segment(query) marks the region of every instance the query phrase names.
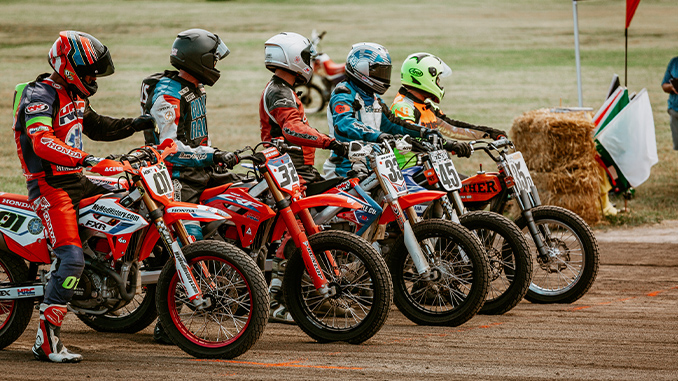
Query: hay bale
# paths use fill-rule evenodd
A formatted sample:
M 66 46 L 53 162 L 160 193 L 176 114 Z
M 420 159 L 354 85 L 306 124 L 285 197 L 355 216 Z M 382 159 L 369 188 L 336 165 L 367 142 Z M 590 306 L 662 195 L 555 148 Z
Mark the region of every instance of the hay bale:
M 581 216 L 588 224 L 594 224 L 600 221 L 601 217 L 599 194 L 600 180 L 595 159 L 596 149 L 591 133 L 595 127 L 587 113 L 580 112 L 555 113 L 545 109 L 527 112 L 515 119 L 511 131 L 511 136 L 517 150 L 521 151 L 539 192 L 543 204 L 556 205 L 569 209 Z

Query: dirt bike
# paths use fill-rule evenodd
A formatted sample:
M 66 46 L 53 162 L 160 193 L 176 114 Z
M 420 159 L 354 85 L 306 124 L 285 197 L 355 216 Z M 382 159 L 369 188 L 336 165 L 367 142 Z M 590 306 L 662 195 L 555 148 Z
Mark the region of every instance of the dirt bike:
M 488 265 L 479 240 L 469 230 L 458 224 L 440 219 L 420 220 L 415 210 L 416 205 L 438 199 L 446 194 L 439 191 L 424 191 L 416 193 L 409 193 L 391 146 L 392 143 L 402 153 L 412 148 L 403 138 L 394 141 L 377 144 L 352 141 L 349 147 L 349 158 L 353 163 L 371 166 L 371 174 L 357 184 L 352 180 L 348 180 L 327 191 L 345 190 L 357 197 L 367 192 L 382 193 L 375 198 L 383 202 L 372 210 L 379 218 L 367 226 L 359 221 L 345 219 L 338 215 L 336 208 L 325 208 L 314 216 L 316 223 L 326 225 L 332 228 L 356 231 L 378 246 L 387 261 L 393 282 L 395 304 L 406 317 L 417 324 L 458 326 L 472 318 L 482 307 L 488 292 Z
M 480 312 L 486 314 L 502 314 L 510 310 L 520 302 L 528 291 L 532 276 L 532 261 L 527 242 L 519 228 L 509 219 L 500 214 L 489 211 L 468 211 L 464 206 L 459 193 L 462 183 L 454 165 L 438 136 L 432 135 L 428 141 L 410 140 L 416 151 L 421 152 L 416 156 L 418 165 L 402 170 L 409 189 L 414 192 L 430 189 L 439 189 L 448 193 L 427 206 L 422 204 L 419 210 L 423 218 L 444 218 L 460 223 L 478 236 L 483 244 L 489 263 L 489 292 L 484 305 Z
M 522 215 L 514 222 L 526 235 L 533 257 L 533 267 L 534 271 L 531 284 L 525 298 L 534 303 L 571 303 L 582 297 L 590 288 L 594 282 L 598 271 L 599 261 L 599 250 L 597 241 L 590 227 L 576 214 L 562 207 L 542 205 L 538 193 L 522 155 L 508 139 L 504 138 L 493 142 L 474 142 L 473 147 L 484 151 L 497 163 L 499 172 L 487 173 L 481 170 L 477 174 L 462 181 L 463 186 L 459 193 L 464 205 L 471 210 L 479 210 L 488 207 L 491 211 L 502 214 L 510 200 L 515 199 Z M 509 153 L 509 147 L 516 152 Z
M 319 342 L 342 341 L 357 344 L 365 341 L 377 333 L 386 321 L 392 298 L 392 285 L 385 262 L 368 242 L 351 233 L 339 231 L 321 231 L 310 216 L 309 208 L 331 205 L 341 209 L 355 210 L 361 207 L 361 203 L 347 195 L 323 195 L 304 197 L 296 170 L 287 152 L 300 148 L 287 146 L 284 142 L 276 140 L 272 142 L 262 142 L 254 148 L 236 151 L 241 161 L 250 161 L 257 181 L 238 185 L 228 184 L 203 191 L 200 203 L 227 212 L 233 218 L 219 229 L 219 235 L 248 251 L 263 267 L 271 243 L 279 241 L 287 230 L 296 249 L 289 259 L 283 281 L 283 288 L 286 305 L 294 320 L 305 333 Z M 260 145 L 271 145 L 260 152 L 255 152 Z
M 337 64 L 330 58 L 328 54 L 320 52 L 319 47 L 320 42 L 326 33 L 324 30 L 319 36 L 314 29 L 312 33 L 311 42 L 318 53 L 310 59 L 314 72 L 312 79 L 309 83 L 295 86 L 295 91 L 301 91 L 300 99 L 307 113 L 315 113 L 323 111 L 329 101 L 332 91 L 337 84 L 345 79 L 345 63 L 341 64 Z
M 222 224 L 229 217 L 220 211 L 203 206 L 173 201 L 174 189 L 163 159 L 177 149 L 173 143 L 167 145 L 161 155 L 152 147 L 143 147 L 123 157 L 121 161 L 106 159 L 89 169 L 104 176 L 124 174 L 128 189 L 83 199 L 79 206 L 79 223 L 85 262 L 84 271 L 75 287 L 75 294 L 68 308 L 95 326 L 108 323 L 126 326 L 125 330 L 138 319 L 138 315 L 123 315 L 122 321 L 116 321 L 116 313 L 131 303 L 138 294 L 155 294 L 154 300 L 162 322 L 168 335 L 185 352 L 198 358 L 233 358 L 247 351 L 263 333 L 268 318 L 268 295 L 263 275 L 256 265 L 244 252 L 224 242 L 209 241 L 193 242 L 181 220 L 191 220 Z M 35 303 L 41 301 L 50 273 L 43 268 L 53 262 L 41 222 L 25 196 L 5 193 L 0 196 L 0 212 L 3 216 L 0 231 L 0 349 L 17 339 L 28 326 Z M 158 241 L 169 255 L 165 264 L 154 263 L 161 271 L 147 264 Z

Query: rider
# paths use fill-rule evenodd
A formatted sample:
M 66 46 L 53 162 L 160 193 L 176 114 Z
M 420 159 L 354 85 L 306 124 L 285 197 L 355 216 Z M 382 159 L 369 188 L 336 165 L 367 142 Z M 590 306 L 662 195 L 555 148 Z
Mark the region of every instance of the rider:
M 402 85 L 392 104 L 391 109 L 394 115 L 408 122 L 438 130 L 446 137 L 451 139 L 470 140 L 489 138 L 495 140 L 502 136 L 506 136 L 506 132 L 493 128 L 473 125 L 463 122 L 450 119 L 438 109 L 438 105 L 443 98 L 445 93 L 444 89 L 440 82 L 441 78 L 449 76 L 451 72 L 450 68 L 439 58 L 429 53 L 416 53 L 408 56 L 401 67 L 401 81 Z M 403 155 L 396 154 L 399 165 L 402 169 L 416 164 L 411 158 L 416 154 L 410 152 Z M 471 152 L 463 147 L 456 149 L 449 147 L 461 157 L 468 157 Z
M 168 156 L 165 160 L 172 175 L 175 188 L 181 193 L 176 198 L 183 202 L 198 203 L 201 193 L 208 188 L 239 180 L 236 174 L 223 171 L 218 164 L 231 168 L 238 163 L 238 157 L 233 153 L 219 150 L 212 147 L 207 128 L 206 111 L 206 93 L 203 85 L 213 86 L 220 77 L 220 72 L 216 68 L 216 63 L 231 52 L 217 35 L 202 29 L 189 29 L 178 34 L 172 46 L 169 62 L 179 71 L 169 70 L 151 75 L 142 81 L 141 92 L 141 104 L 142 112 L 151 115 L 157 124 L 157 130 L 145 133 L 147 144 L 159 144 L 170 138 L 177 144 L 177 153 Z M 203 239 L 201 226 L 193 221 L 185 221 L 186 231 L 197 240 Z M 171 344 L 158 320 L 154 332 L 154 340 L 164 344 Z
M 283 139 L 287 144 L 301 146 L 302 153 L 290 152 L 289 154 L 303 183 L 310 183 L 324 180 L 314 165 L 316 148 L 332 149 L 336 155 L 343 157 L 348 153 L 348 145 L 340 142 L 318 131 L 310 126 L 302 104 L 294 89 L 296 83 L 308 83 L 312 76 L 311 57 L 316 54 L 312 43 L 306 38 L 296 33 L 284 32 L 274 36 L 265 42 L 265 67 L 274 74 L 263 91 L 259 107 L 261 140 Z M 289 323 L 294 323 L 283 302 L 281 288 L 286 262 L 284 251 L 289 235 L 280 244 L 273 262 L 271 286 L 269 290 L 271 295 L 270 321 Z
M 37 360 L 56 362 L 79 362 L 83 356 L 68 351 L 60 339 L 60 329 L 67 310 L 67 304 L 71 299 L 84 267 L 84 256 L 79 236 L 77 219 L 79 202 L 84 198 L 111 191 L 91 182 L 82 172 L 82 167 L 97 165 L 102 159 L 82 151 L 82 133 L 94 140 L 111 141 L 126 138 L 135 132 L 155 127 L 152 118 L 146 116 L 116 119 L 97 114 L 90 106 L 89 99 L 98 89 L 96 78 L 113 74 L 114 67 L 108 48 L 91 35 L 76 31 L 62 31 L 47 55 L 54 72 L 39 75 L 35 81 L 17 85 L 14 100 L 14 120 L 13 127 L 18 154 L 27 183 L 28 196 L 45 229 L 45 234 L 56 257 L 55 267 L 46 286 L 44 299 L 39 308 L 40 313 L 39 326 L 32 352 Z
M 436 131 L 426 127 L 405 122 L 392 114 L 379 96 L 384 94 L 389 87 L 392 63 L 388 51 L 380 44 L 364 42 L 354 44 L 348 55 L 346 63 L 346 80 L 338 84 L 331 96 L 327 112 L 330 135 L 343 142 L 358 140 L 373 142 L 381 142 L 387 139 L 392 139 L 395 134 L 408 135 L 418 137 L 425 137 Z M 324 164 L 325 178 L 345 177 L 351 169 L 356 169 L 348 159 L 332 154 Z M 450 142 L 460 147 L 465 145 L 457 142 Z M 466 149 L 471 150 L 466 144 Z

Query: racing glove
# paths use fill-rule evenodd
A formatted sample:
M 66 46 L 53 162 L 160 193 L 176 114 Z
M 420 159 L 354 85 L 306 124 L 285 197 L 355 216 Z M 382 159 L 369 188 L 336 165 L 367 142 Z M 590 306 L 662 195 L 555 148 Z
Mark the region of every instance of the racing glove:
M 94 155 L 87 155 L 82 161 L 81 165 L 84 167 L 92 167 L 96 165 L 100 162 L 104 160 L 103 158 L 92 156 Z
M 153 130 L 157 127 L 154 119 L 151 115 L 142 115 L 133 119 L 131 124 L 132 128 L 136 131 Z
M 228 168 L 231 169 L 239 163 L 239 158 L 236 154 L 232 152 L 220 151 L 216 151 L 213 155 L 213 161 L 216 163 L 221 163 Z
M 470 157 L 472 153 L 472 149 L 469 143 L 456 141 L 447 141 L 444 146 L 444 150 L 455 153 L 458 157 L 462 158 L 466 158 Z
M 380 143 L 382 143 L 387 140 L 393 140 L 394 138 L 394 136 L 390 134 L 386 133 L 381 133 L 377 138 L 377 142 Z
M 346 158 L 349 152 L 349 147 L 348 143 L 340 142 L 335 139 L 331 141 L 328 147 L 328 149 L 332 150 L 337 156 Z

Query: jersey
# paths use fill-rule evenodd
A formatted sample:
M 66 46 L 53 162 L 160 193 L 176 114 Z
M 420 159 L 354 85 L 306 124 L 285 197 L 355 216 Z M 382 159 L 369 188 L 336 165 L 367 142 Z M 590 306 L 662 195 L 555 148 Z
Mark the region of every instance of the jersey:
M 673 57 L 670 61 L 668 65 L 664 76 L 661 84 L 669 83 L 672 78 L 678 78 L 678 57 Z M 673 110 L 678 111 L 678 94 L 670 93 L 668 97 L 668 108 Z
M 206 93 L 202 85 L 197 86 L 191 82 L 179 77 L 179 72 L 167 70 L 165 72 L 153 74 L 142 81 L 140 102 L 142 113 L 152 115 L 157 125 L 157 131 L 145 131 L 146 144 L 160 144 L 167 139 L 173 140 L 177 145 L 177 152 L 168 156 L 166 161 L 174 179 L 178 178 L 181 171 L 186 167 L 199 168 L 208 167 L 214 164 L 213 155 L 216 150 L 212 147 L 208 132 L 206 116 Z
M 441 112 L 430 104 L 421 101 L 404 87 L 401 87 L 392 104 L 391 109 L 392 113 L 397 117 L 414 124 L 421 125 L 431 129 L 437 129 L 447 138 L 458 140 L 475 140 L 487 138 L 489 136 L 485 128 L 480 126 L 474 126 L 478 129 L 469 128 L 470 124 L 464 127 L 457 126 Z M 399 165 L 402 169 L 415 165 L 416 160 L 414 159 L 415 153 L 410 152 L 405 154 L 396 153 L 396 157 Z
M 330 136 L 342 142 L 350 142 L 356 140 L 371 142 L 375 142 L 382 133 L 419 136 L 420 126 L 413 126 L 410 130 L 408 123 L 399 123 L 394 117 L 378 95 L 368 93 L 348 80 L 339 83 L 332 93 L 328 106 L 327 114 Z M 325 178 L 344 177 L 354 167 L 348 159 L 338 156 L 333 152 L 323 165 Z
M 14 115 L 13 126 L 15 141 L 24 176 L 29 183 L 35 179 L 82 173 L 81 163 L 88 154 L 83 149 L 82 134 L 86 135 L 93 140 L 106 141 L 118 140 L 130 136 L 135 132 L 131 125 L 133 118 L 124 118 L 116 119 L 100 115 L 93 111 L 88 100 L 77 97 L 72 97 L 64 87 L 48 78 L 49 74 L 42 74 L 34 82 L 19 84 L 15 89 L 13 111 Z
M 302 153 L 289 152 L 295 167 L 314 166 L 316 148 L 328 148 L 332 139 L 310 126 L 300 99 L 289 84 L 281 78 L 274 75 L 262 93 L 259 108 L 261 141 L 269 141 L 274 138 L 282 138 L 288 144 L 302 147 Z

